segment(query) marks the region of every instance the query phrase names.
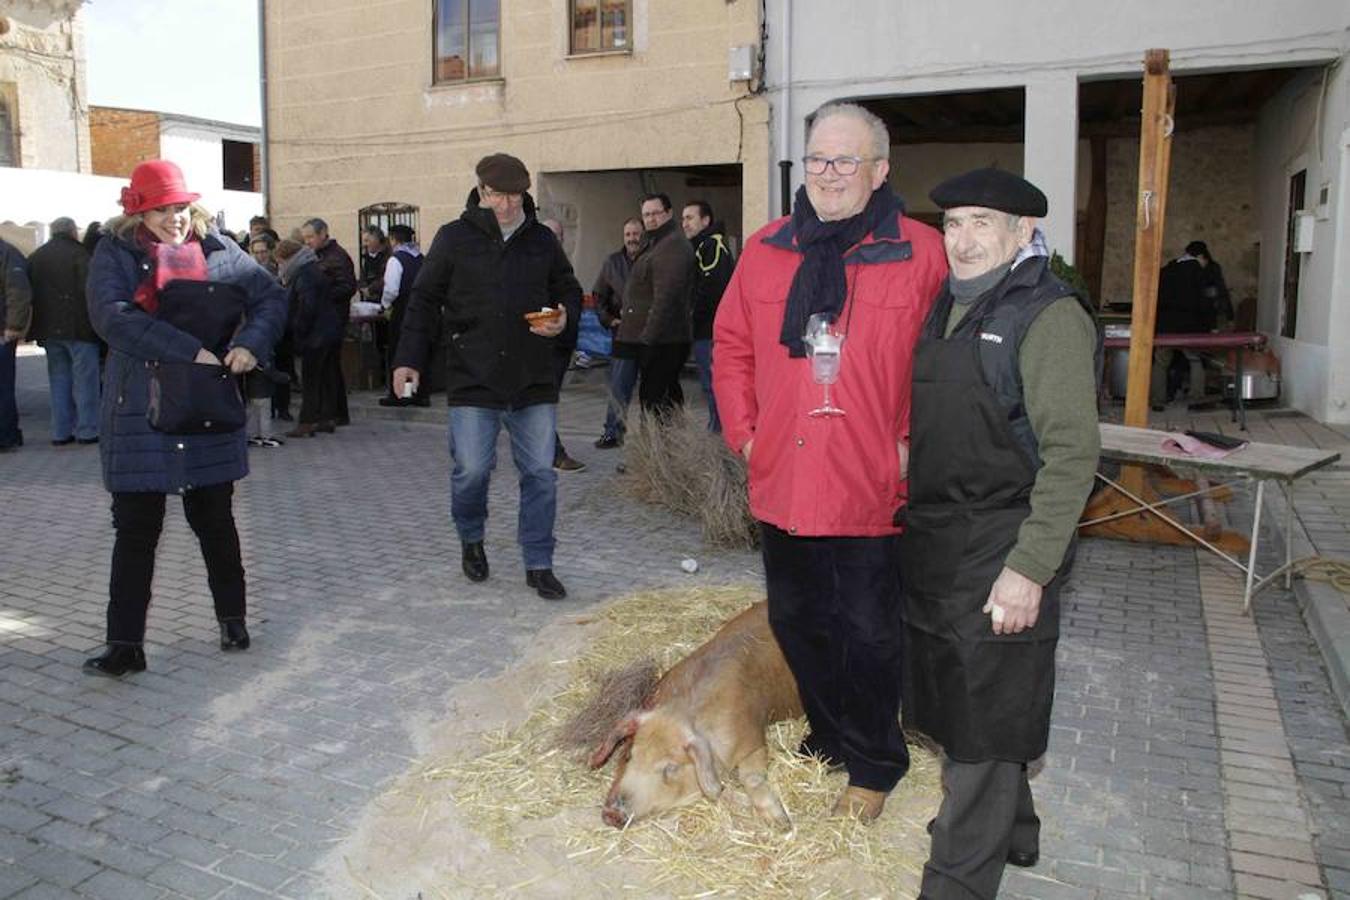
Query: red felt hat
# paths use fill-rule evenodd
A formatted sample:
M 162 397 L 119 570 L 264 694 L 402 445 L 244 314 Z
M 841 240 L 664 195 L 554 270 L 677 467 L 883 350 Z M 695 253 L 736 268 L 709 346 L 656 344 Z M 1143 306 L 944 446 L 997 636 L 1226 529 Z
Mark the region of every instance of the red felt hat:
M 152 160 L 138 164 L 132 172 L 130 186 L 122 188 L 121 203 L 125 214 L 131 215 L 164 206 L 194 202 L 200 198 L 200 194 L 188 191 L 181 170 L 175 163 L 165 160 Z

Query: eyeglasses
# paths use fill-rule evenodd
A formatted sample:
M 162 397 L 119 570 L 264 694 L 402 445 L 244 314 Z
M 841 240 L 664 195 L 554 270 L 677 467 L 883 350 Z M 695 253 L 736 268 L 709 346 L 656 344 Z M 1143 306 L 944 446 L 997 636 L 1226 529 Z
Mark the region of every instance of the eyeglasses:
M 813 175 L 823 175 L 831 165 L 839 176 L 848 177 L 857 173 L 862 163 L 871 161 L 874 159 L 852 156 L 841 156 L 829 158 L 815 155 L 804 156 L 802 160 L 806 173 Z
M 508 201 L 519 200 L 523 196 L 521 192 L 510 192 L 498 191 L 485 186 L 480 189 L 480 197 L 485 200 L 491 201 L 497 198 L 502 198 Z

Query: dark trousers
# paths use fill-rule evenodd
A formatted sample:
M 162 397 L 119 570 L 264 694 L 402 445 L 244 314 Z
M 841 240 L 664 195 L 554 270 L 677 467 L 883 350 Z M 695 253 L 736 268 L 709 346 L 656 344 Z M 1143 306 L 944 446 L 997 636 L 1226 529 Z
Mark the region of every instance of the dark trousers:
M 557 347 L 554 351 L 554 356 L 553 360 L 555 381 L 560 393 L 572 358 L 573 349 Z M 558 433 L 555 428 L 554 439 L 554 461 L 556 462 L 567 456 L 565 448 Z
M 16 398 L 16 360 L 17 340 L 0 343 L 0 447 L 14 447 L 23 445 L 23 437 L 20 429 Z
M 115 534 L 107 615 L 107 641 L 111 644 L 139 644 L 143 642 L 157 547 L 163 524 L 166 494 L 118 492 L 112 494 L 112 512 Z M 201 546 L 218 621 L 242 621 L 245 616 L 245 580 L 239 541 L 232 514 L 232 482 L 187 491 L 183 496 L 184 513 Z
M 341 375 L 338 345 L 329 345 L 303 354 L 301 359 L 302 381 L 302 400 L 299 418 L 300 424 L 315 424 L 337 420 L 342 411 L 338 398 L 346 399 Z
M 898 537 L 795 537 L 767 523 L 760 523 L 771 628 L 795 677 L 811 729 L 811 745 L 825 755 L 845 763 L 851 785 L 882 791 L 891 791 L 908 769 L 909 757 L 899 722 L 902 634 Z
M 282 418 L 290 413 L 291 385 L 296 378 L 294 346 L 291 334 L 288 330 L 275 348 L 273 366 L 276 371 L 286 374 L 289 378 L 284 382 L 277 382 L 272 385 L 272 402 L 271 413 L 274 418 Z
M 944 798 L 932 828 L 931 854 L 922 876 L 921 897 L 930 900 L 992 900 L 996 897 L 1009 851 L 1039 852 L 1039 820 L 1036 816 L 1025 763 L 994 760 L 970 763 L 947 759 L 943 765 Z
M 387 343 L 383 352 L 383 358 L 386 363 L 386 387 L 388 397 L 394 397 L 392 361 L 398 348 L 407 301 L 396 301 L 391 309 L 387 332 Z M 430 388 L 431 378 L 422 376 L 418 382 L 414 397 L 418 399 L 428 399 L 431 392 Z
M 640 360 L 639 400 L 643 411 L 665 418 L 675 406 L 683 406 L 684 399 L 679 380 L 681 370 L 689 354 L 690 344 L 659 344 L 645 345 L 642 349 Z

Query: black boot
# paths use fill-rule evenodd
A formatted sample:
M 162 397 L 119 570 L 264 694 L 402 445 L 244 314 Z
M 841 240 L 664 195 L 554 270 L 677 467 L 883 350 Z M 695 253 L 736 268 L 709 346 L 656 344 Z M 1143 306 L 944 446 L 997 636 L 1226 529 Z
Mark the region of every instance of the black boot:
M 220 621 L 220 646 L 223 651 L 236 650 L 246 650 L 250 645 L 250 637 L 243 621 L 239 620 L 236 621 Z
M 526 582 L 529 587 L 534 588 L 542 599 L 553 600 L 566 598 L 566 591 L 563 585 L 556 577 L 551 569 L 535 569 L 526 571 Z
M 484 548 L 482 541 L 463 544 L 462 559 L 462 567 L 465 575 L 472 581 L 481 582 L 487 579 L 489 575 L 489 567 Z
M 103 654 L 86 660 L 82 667 L 85 674 L 109 677 L 120 677 L 129 672 L 140 672 L 146 670 L 146 661 L 142 645 L 137 644 L 109 644 Z

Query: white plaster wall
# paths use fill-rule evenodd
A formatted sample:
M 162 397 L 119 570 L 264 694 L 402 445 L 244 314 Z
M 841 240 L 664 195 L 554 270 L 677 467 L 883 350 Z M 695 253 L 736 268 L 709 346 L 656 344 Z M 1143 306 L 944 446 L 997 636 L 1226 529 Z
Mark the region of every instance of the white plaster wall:
M 1323 421 L 1350 422 L 1350 352 L 1347 347 L 1350 294 L 1346 287 L 1350 253 L 1344 220 L 1348 214 L 1344 184 L 1346 132 L 1350 127 L 1350 74 L 1342 64 L 1323 73 L 1313 72 L 1295 79 L 1268 103 L 1259 120 L 1256 133 L 1258 234 L 1260 245 L 1258 328 L 1278 336 L 1281 324 L 1289 176 L 1302 168 L 1307 171 L 1305 209 L 1317 211 L 1313 251 L 1299 256 L 1301 266 L 1296 335 L 1277 340 L 1284 376 L 1285 402 Z M 1325 207 L 1319 207 L 1319 195 L 1325 184 L 1329 198 Z

